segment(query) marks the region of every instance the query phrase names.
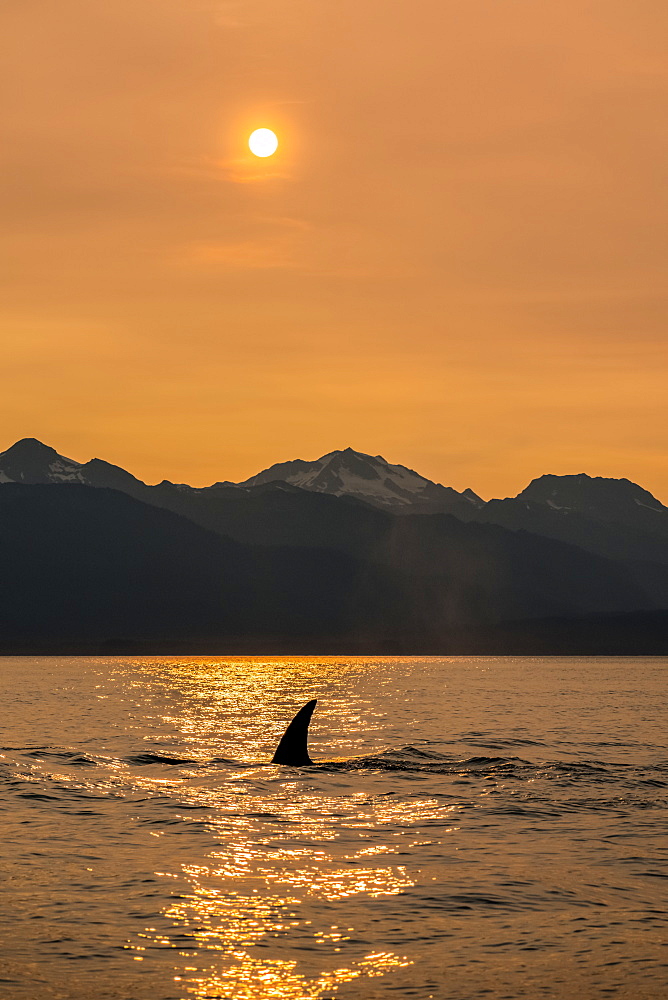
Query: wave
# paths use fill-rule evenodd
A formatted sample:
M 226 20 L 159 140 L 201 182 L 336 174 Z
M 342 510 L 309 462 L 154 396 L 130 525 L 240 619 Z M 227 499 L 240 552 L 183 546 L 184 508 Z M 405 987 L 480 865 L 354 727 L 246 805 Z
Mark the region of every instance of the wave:
M 475 755 L 468 757 L 457 756 L 447 750 L 445 744 L 419 743 L 390 748 L 377 753 L 347 757 L 315 759 L 314 766 L 320 772 L 362 771 L 410 773 L 450 776 L 462 780 L 477 778 L 494 777 L 510 780 L 548 779 L 560 784 L 579 783 L 629 779 L 637 787 L 660 789 L 668 787 L 668 761 L 663 759 L 649 763 L 644 767 L 622 761 L 530 759 L 512 755 Z M 134 768 L 155 767 L 206 771 L 231 769 L 240 770 L 275 767 L 269 760 L 243 761 L 221 756 L 202 759 L 157 751 L 142 750 L 116 759 L 118 763 Z M 78 768 L 106 768 L 115 760 L 106 756 L 99 757 L 66 748 L 32 746 L 25 748 L 1 748 L 18 755 L 26 761 Z

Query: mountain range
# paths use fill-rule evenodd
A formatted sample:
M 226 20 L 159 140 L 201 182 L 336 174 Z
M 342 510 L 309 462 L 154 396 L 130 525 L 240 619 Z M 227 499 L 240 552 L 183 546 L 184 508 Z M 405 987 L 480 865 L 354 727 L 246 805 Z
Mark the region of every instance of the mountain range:
M 203 489 L 167 482 L 149 486 L 119 467 L 97 459 L 80 464 L 34 439 L 24 439 L 0 454 L 0 536 L 6 572 L 0 580 L 0 651 L 133 649 L 284 650 L 383 652 L 580 652 L 668 652 L 668 509 L 647 491 L 625 479 L 544 475 L 532 481 L 517 497 L 485 502 L 470 489 L 461 493 L 427 479 L 407 468 L 346 448 L 311 462 L 299 460 L 276 464 L 241 483 L 221 481 Z

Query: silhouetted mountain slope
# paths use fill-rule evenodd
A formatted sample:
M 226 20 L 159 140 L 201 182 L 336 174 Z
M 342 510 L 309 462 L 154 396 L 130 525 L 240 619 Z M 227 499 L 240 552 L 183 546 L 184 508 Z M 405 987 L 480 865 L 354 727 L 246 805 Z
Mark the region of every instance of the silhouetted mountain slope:
M 191 519 L 202 526 L 242 542 L 266 545 L 299 545 L 332 547 L 354 554 L 365 551 L 391 515 L 354 499 L 314 493 L 280 483 L 240 489 L 212 489 L 196 493 L 180 490 L 168 483 L 146 488 L 146 502 L 165 507 Z
M 208 490 L 197 493 L 163 484 L 144 488 L 147 501 L 184 515 L 203 527 L 242 542 L 266 545 L 300 545 L 336 549 L 371 563 L 416 576 L 415 589 L 431 578 L 446 575 L 454 584 L 447 602 L 449 619 L 484 620 L 531 615 L 661 606 L 668 601 L 668 577 L 661 567 L 640 561 L 624 564 L 610 562 L 569 543 L 491 524 L 466 523 L 450 515 L 404 514 L 400 518 L 353 499 L 313 493 L 278 483 L 239 490 L 229 489 Z M 616 603 L 612 603 L 611 587 L 615 589 Z M 429 613 L 442 614 L 429 604 Z
M 353 642 L 354 635 L 381 643 L 440 642 L 455 628 L 508 621 L 668 607 L 668 510 L 648 493 L 629 481 L 547 476 L 534 480 L 518 498 L 499 501 L 457 500 L 456 516 L 429 513 L 427 503 L 413 502 L 398 506 L 360 499 L 360 492 L 346 490 L 367 477 L 376 490 L 384 462 L 349 450 L 330 454 L 326 463 L 285 463 L 309 488 L 279 481 L 198 489 L 165 482 L 149 487 L 122 469 L 98 459 L 79 464 L 33 439 L 24 439 L 0 455 L 0 511 L 7 515 L 0 529 L 5 564 L 18 566 L 16 594 L 7 591 L 5 613 L 28 606 L 30 587 L 43 586 L 35 605 L 42 609 L 45 634 L 75 606 L 82 631 L 106 627 L 111 635 L 176 635 L 187 618 L 198 636 L 263 635 L 287 638 L 307 634 Z M 406 488 L 406 496 L 420 497 L 429 482 L 402 467 L 384 465 L 398 476 L 381 489 Z M 67 512 L 76 495 L 89 545 L 82 547 L 76 516 Z M 59 568 L 53 550 L 67 536 L 72 543 Z M 20 518 L 11 498 L 23 487 L 26 507 Z M 22 568 L 18 537 L 33 560 L 30 573 Z M 69 591 L 57 582 L 66 569 L 74 599 L 61 603 Z M 121 521 L 132 509 L 135 529 L 123 530 Z M 125 494 L 142 503 L 124 508 Z
M 405 514 L 439 512 L 452 513 L 461 520 L 485 522 L 559 539 L 613 558 L 668 564 L 668 509 L 647 491 L 627 480 L 593 478 L 586 475 L 538 477 L 515 498 L 485 502 L 468 489 L 462 493 L 429 481 L 403 466 L 389 464 L 380 456 L 372 457 L 349 449 L 333 452 L 313 462 L 296 461 L 276 464 L 241 484 L 221 483 L 202 489 L 165 482 L 149 487 L 121 468 L 98 459 L 80 464 L 33 439 L 22 439 L 0 455 L 0 482 L 45 483 L 70 482 L 117 489 L 150 503 L 179 511 L 221 532 L 219 498 L 231 516 L 236 506 L 231 494 L 236 493 L 239 504 L 287 507 L 285 495 L 296 489 L 323 497 L 346 497 L 378 509 Z M 241 532 L 243 518 L 232 517 Z M 278 490 L 283 492 L 283 500 L 273 493 Z
M 667 509 L 650 493 L 627 479 L 614 479 L 599 477 L 591 477 L 583 473 L 576 475 L 544 475 L 535 479 L 518 495 L 517 499 L 529 503 L 546 503 L 553 509 L 565 512 L 577 512 L 600 519 L 636 524 L 639 509 L 661 514 Z
M 396 518 L 371 510 L 376 523 L 365 522 L 366 544 L 355 557 L 340 547 L 265 547 L 240 544 L 203 529 L 183 517 L 136 500 L 120 492 L 77 485 L 5 485 L 0 488 L 0 545 L 6 571 L 0 578 L 0 647 L 6 650 L 59 642 L 103 644 L 108 641 L 173 642 L 191 644 L 219 642 L 222 649 L 276 641 L 281 648 L 308 641 L 325 648 L 380 650 L 438 647 L 453 628 L 502 620 L 653 606 L 640 589 L 629 583 L 618 566 L 565 544 L 487 525 L 467 525 L 448 515 Z
M 337 498 L 274 485 L 253 488 L 245 498 L 230 490 L 193 496 L 157 487 L 158 500 L 214 531 L 227 533 L 235 539 L 251 543 L 319 546 L 337 550 L 411 577 L 412 603 L 421 617 L 434 615 L 447 624 L 465 621 L 488 621 L 536 615 L 577 613 L 661 606 L 653 588 L 658 581 L 638 564 L 633 575 L 629 568 L 555 540 L 485 524 L 465 523 L 450 515 L 392 515 L 347 498 Z
M 618 559 L 668 564 L 668 510 L 647 491 L 625 479 L 620 480 L 595 478 L 583 474 L 575 476 L 543 476 L 535 480 L 515 499 L 491 500 L 483 508 L 458 513 L 464 519 L 496 524 L 515 530 L 522 529 L 575 544 L 590 551 Z
M 302 548 L 264 549 L 240 545 L 207 532 L 183 518 L 135 500 L 119 492 L 76 486 L 25 486 L 10 484 L 0 488 L 0 543 L 5 571 L 0 577 L 0 641 L 65 638 L 102 640 L 118 638 L 195 640 L 239 636 L 317 636 L 365 634 L 384 625 L 384 615 L 394 616 L 401 607 L 398 593 L 388 578 L 340 552 Z
M 479 622 L 538 616 L 580 614 L 598 611 L 620 611 L 661 606 L 659 601 L 638 581 L 631 579 L 626 567 L 573 546 L 522 531 L 515 532 L 485 524 L 464 524 L 451 515 L 415 515 L 394 519 L 373 558 L 424 581 L 429 589 L 436 579 L 445 602 L 441 613 L 449 624 L 461 621 Z

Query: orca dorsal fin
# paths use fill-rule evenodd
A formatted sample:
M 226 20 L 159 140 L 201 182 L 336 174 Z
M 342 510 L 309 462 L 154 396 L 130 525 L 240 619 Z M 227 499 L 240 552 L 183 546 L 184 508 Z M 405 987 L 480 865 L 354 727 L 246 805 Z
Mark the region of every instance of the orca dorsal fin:
M 300 709 L 289 724 L 279 743 L 271 763 L 292 766 L 301 766 L 314 764 L 309 756 L 307 746 L 308 728 L 318 699 L 310 701 Z

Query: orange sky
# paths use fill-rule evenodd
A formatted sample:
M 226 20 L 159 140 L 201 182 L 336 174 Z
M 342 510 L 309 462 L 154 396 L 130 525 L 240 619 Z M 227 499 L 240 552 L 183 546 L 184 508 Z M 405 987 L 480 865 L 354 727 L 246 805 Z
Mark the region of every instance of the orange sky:
M 2 83 L 2 218 L 0 451 L 24 435 L 37 437 L 78 461 L 101 456 L 152 482 L 163 478 L 196 484 L 242 479 L 277 461 L 316 456 L 347 445 L 412 467 L 432 479 L 488 497 L 513 494 L 543 472 L 627 476 L 668 501 L 666 355 L 668 6 L 663 0 L 177 0 L 5 0 L 0 9 Z M 258 126 L 273 127 L 281 143 L 277 156 L 257 161 L 244 144 Z

